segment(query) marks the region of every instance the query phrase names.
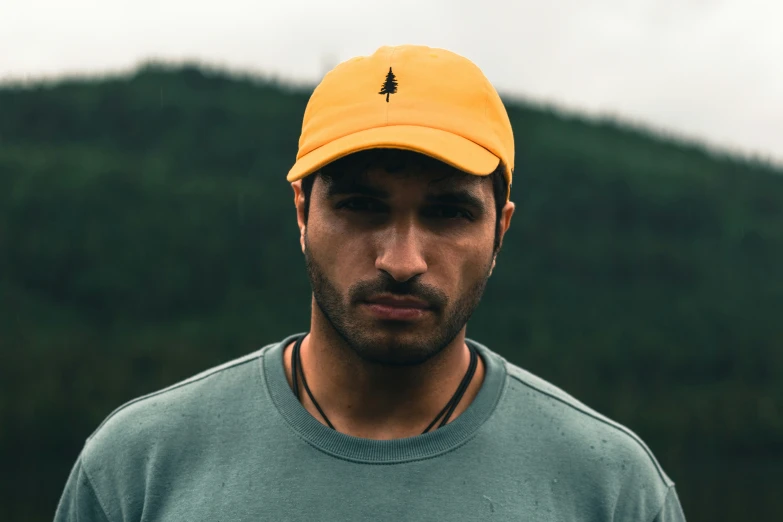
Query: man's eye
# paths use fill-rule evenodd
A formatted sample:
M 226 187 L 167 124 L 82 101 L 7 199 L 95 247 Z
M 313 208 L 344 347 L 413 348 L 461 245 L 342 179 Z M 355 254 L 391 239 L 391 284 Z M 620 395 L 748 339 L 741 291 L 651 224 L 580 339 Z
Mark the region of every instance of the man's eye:
M 364 198 L 352 198 L 339 203 L 337 208 L 340 209 L 344 208 L 351 211 L 360 212 L 378 212 L 382 210 L 381 206 L 373 200 Z
M 462 218 L 472 220 L 473 216 L 465 210 L 459 207 L 440 205 L 442 206 L 435 206 L 428 210 L 428 215 L 432 217 L 444 219 L 451 219 Z

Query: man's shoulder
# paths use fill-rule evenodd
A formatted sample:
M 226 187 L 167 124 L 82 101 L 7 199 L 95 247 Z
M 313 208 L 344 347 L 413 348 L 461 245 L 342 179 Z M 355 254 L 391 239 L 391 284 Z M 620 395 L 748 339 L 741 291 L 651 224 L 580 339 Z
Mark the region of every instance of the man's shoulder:
M 175 384 L 132 400 L 114 410 L 87 439 L 82 456 L 83 460 L 88 463 L 92 461 L 134 459 L 159 449 L 172 441 L 198 437 L 216 426 L 230 425 L 233 417 L 242 417 L 249 399 L 260 393 L 262 374 L 259 367 L 259 360 L 272 345 L 268 345 L 252 353 L 206 370 Z
M 512 402 L 524 403 L 529 412 L 534 414 L 525 416 L 527 421 L 534 419 L 564 439 L 570 447 L 587 451 L 592 450 L 619 464 L 621 468 L 641 465 L 657 476 L 664 485 L 671 486 L 673 483 L 665 473 L 652 452 L 639 436 L 627 427 L 603 415 L 580 401 L 559 387 L 524 369 L 507 362 L 506 365 L 509 378 L 508 391 Z
M 534 458 L 543 469 L 552 470 L 575 481 L 574 488 L 586 482 L 605 499 L 613 499 L 613 511 L 620 519 L 649 520 L 650 513 L 658 513 L 675 484 L 666 474 L 649 448 L 638 435 L 625 426 L 597 412 L 557 386 L 521 368 L 506 361 L 507 381 L 505 397 L 501 405 L 504 426 L 514 440 L 521 440 L 524 433 L 525 452 L 535 454 Z M 636 492 L 630 495 L 621 492 Z

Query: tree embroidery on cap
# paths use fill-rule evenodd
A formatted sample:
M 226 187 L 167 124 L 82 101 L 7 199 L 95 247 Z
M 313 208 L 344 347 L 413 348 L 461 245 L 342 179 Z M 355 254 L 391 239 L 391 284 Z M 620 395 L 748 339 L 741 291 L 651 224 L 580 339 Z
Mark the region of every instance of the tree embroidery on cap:
M 397 93 L 397 81 L 395 76 L 392 71 L 392 68 L 390 67 L 384 83 L 379 94 L 383 95 L 384 93 L 386 96 L 386 102 L 389 103 L 389 95 Z

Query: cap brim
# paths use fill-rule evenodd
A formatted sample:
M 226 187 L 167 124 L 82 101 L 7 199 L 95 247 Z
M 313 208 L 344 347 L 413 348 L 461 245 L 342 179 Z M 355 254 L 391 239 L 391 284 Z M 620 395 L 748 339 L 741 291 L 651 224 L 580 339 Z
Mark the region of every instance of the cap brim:
M 490 175 L 499 165 L 499 158 L 483 147 L 461 136 L 443 130 L 420 126 L 396 125 L 368 129 L 339 138 L 311 151 L 298 159 L 287 175 L 287 180 L 291 182 L 301 179 L 317 171 L 326 164 L 353 153 L 374 148 L 391 148 L 415 151 L 434 158 L 465 172 L 480 176 Z

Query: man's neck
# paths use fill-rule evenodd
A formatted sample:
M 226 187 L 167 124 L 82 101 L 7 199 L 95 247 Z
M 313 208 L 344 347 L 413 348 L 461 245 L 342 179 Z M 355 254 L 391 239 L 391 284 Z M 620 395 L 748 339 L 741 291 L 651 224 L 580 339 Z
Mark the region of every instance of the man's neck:
M 316 400 L 338 431 L 358 437 L 381 440 L 409 437 L 421 434 L 454 395 L 470 364 L 470 352 L 466 345 L 464 328 L 446 348 L 422 364 L 413 366 L 387 366 L 369 363 L 360 358 L 331 327 L 322 328 L 314 320 L 310 332 L 303 341 L 300 350 L 301 363 L 309 386 Z M 463 397 L 450 418 L 451 422 L 466 410 L 479 391 L 484 377 L 484 366 L 479 356 L 475 374 Z M 326 424 L 317 409 L 300 385 L 300 398 L 304 407 L 317 419 Z M 291 361 L 293 342 L 285 348 L 284 359 L 286 374 L 291 385 Z M 431 430 L 437 429 L 440 420 Z

